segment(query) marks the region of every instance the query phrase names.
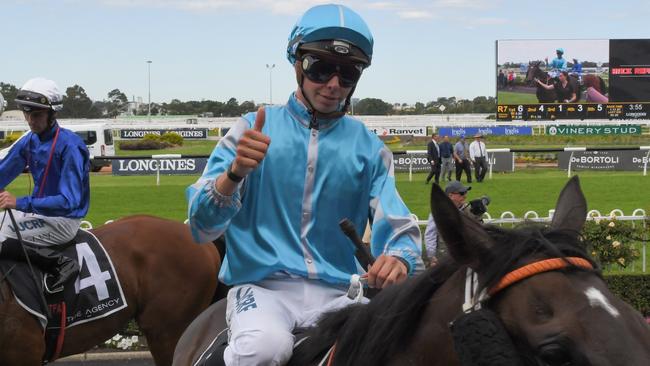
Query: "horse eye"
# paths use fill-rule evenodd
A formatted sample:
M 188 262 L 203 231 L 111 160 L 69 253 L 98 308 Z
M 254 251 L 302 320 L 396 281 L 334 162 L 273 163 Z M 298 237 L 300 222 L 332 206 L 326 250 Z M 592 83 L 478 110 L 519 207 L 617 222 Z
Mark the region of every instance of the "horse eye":
M 544 363 L 545 365 L 552 366 L 569 366 L 573 364 L 572 359 L 571 352 L 566 348 L 559 344 L 547 344 L 540 348 L 540 358 Z

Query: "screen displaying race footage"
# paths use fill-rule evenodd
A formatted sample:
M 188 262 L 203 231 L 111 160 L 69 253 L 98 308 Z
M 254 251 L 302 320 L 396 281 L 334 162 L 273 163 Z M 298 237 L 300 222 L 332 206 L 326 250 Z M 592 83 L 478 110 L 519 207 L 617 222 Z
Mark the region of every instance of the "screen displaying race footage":
M 650 113 L 650 39 L 618 39 L 614 40 L 505 40 L 497 41 L 496 87 L 497 103 L 497 120 L 556 119 L 624 119 L 647 118 Z

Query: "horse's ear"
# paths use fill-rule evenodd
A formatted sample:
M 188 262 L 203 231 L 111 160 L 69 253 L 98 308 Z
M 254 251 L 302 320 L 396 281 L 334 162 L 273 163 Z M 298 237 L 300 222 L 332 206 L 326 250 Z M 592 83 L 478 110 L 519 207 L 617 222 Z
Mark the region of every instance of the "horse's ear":
M 587 205 L 586 200 L 580 187 L 579 178 L 574 175 L 565 186 L 561 192 L 557 202 L 554 215 L 550 226 L 554 229 L 568 230 L 580 233 L 585 223 L 587 212 Z
M 492 243 L 490 237 L 485 231 L 480 223 L 461 213 L 458 209 L 437 184 L 433 184 L 431 194 L 431 210 L 439 235 L 445 242 L 450 254 L 455 261 L 460 264 L 467 264 L 472 267 L 476 268 L 479 264 L 482 258 L 486 258 L 485 254 Z

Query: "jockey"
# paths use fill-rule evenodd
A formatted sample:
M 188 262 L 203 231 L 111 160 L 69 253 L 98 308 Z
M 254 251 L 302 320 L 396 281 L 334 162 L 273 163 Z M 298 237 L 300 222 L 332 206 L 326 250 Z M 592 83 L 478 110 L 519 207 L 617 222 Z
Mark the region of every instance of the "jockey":
M 311 7 L 299 20 L 288 38 L 287 57 L 296 72 L 297 88 L 284 105 L 269 106 L 244 116 L 234 125 L 216 147 L 201 178 L 187 189 L 189 222 L 194 239 L 198 242 L 212 241 L 225 232 L 227 248 L 219 277 L 222 282 L 233 286 L 227 297 L 227 322 L 229 326 L 229 344 L 224 353 L 225 365 L 282 365 L 291 358 L 294 339 L 292 332 L 296 327 L 311 326 L 326 311 L 332 311 L 353 303 L 345 293 L 352 274 L 366 275 L 369 287 L 383 288 L 402 281 L 422 269 L 420 229 L 396 191 L 392 154 L 375 134 L 369 131 L 362 122 L 346 114 L 353 92 L 364 69 L 371 65 L 373 41 L 369 28 L 359 15 L 346 6 L 330 4 Z M 360 233 L 370 219 L 372 232 L 371 251 L 377 259 L 366 274 L 354 257 L 354 246 L 339 228 L 339 221 L 348 217 Z
M 560 72 L 567 70 L 567 60 L 563 58 L 564 51 L 563 48 L 557 48 L 556 53 L 557 57 L 553 59 L 549 64 L 547 61 L 547 68 L 550 70 L 549 73 L 553 78 L 558 77 Z
M 57 111 L 62 109 L 62 95 L 54 81 L 41 78 L 30 79 L 18 92 L 15 101 L 18 107 L 22 110 L 31 132 L 19 140 L 0 163 L 0 209 L 13 211 L 21 238 L 30 245 L 23 246 L 30 260 L 53 277 L 48 278 L 46 285 L 49 290 L 55 290 L 78 274 L 79 268 L 75 262 L 50 248 L 68 242 L 74 238 L 80 226 L 81 219 L 86 215 L 89 205 L 89 154 L 85 144 L 75 133 L 60 127 L 55 119 Z M 25 261 L 22 245 L 17 239 L 16 229 L 6 213 L 0 223 L 0 259 L 8 259 Z M 29 166 L 34 182 L 34 188 L 31 195 L 17 197 L 3 189 Z

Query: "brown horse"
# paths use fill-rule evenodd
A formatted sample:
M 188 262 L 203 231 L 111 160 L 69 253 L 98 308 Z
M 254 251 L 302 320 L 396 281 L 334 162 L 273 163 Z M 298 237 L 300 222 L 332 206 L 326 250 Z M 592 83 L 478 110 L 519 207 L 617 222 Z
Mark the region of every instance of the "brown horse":
M 564 365 L 603 366 L 608 365 L 645 366 L 650 364 L 650 328 L 639 313 L 609 291 L 596 266 L 587 255 L 579 236 L 587 214 L 586 203 L 577 179 L 573 178 L 561 192 L 551 226 L 530 225 L 513 229 L 485 226 L 460 213 L 438 186 L 433 185 L 431 197 L 432 212 L 442 237 L 448 245 L 450 257 L 415 278 L 383 290 L 366 305 L 356 305 L 325 316 L 307 339 L 295 350 L 290 365 L 317 365 L 332 344 L 337 343 L 327 365 L 536 365 L 557 366 Z M 220 329 L 208 319 L 223 323 L 223 310 L 218 303 L 209 308 L 190 325 L 177 345 L 174 365 L 193 365 Z M 470 314 L 481 314 L 479 318 L 465 321 Z M 484 309 L 465 314 L 478 304 Z M 478 282 L 471 281 L 470 272 L 478 275 Z M 477 291 L 469 290 L 473 282 Z M 486 293 L 491 296 L 477 296 Z
M 123 329 L 127 322 L 134 318 L 146 337 L 148 346 L 157 365 L 171 365 L 175 345 L 187 325 L 211 303 L 217 286 L 217 277 L 221 260 L 215 245 L 198 245 L 193 242 L 188 226 L 178 222 L 147 216 L 133 216 L 110 223 L 91 231 L 102 242 L 114 265 L 123 290 L 128 307 L 104 318 L 68 328 L 60 357 L 83 352 L 104 341 Z M 6 281 L 0 282 L 0 365 L 41 365 L 41 359 L 45 350 L 42 328 L 36 319 L 17 304 Z

